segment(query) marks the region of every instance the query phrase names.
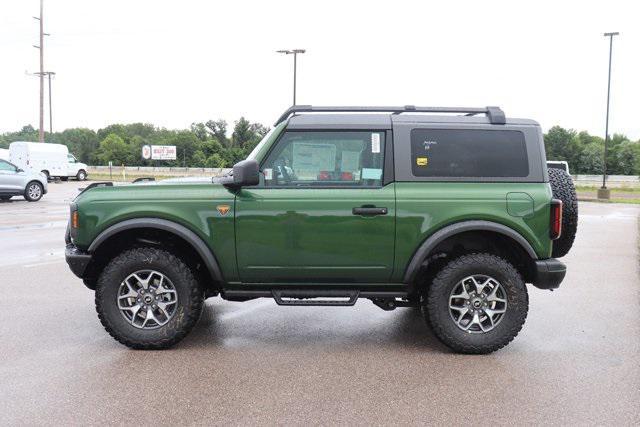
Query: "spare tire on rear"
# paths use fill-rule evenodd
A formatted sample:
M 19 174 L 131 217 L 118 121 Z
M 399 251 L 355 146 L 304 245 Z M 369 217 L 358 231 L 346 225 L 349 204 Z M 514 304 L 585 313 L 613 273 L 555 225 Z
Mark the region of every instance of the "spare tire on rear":
M 576 190 L 571 177 L 563 170 L 559 169 L 549 168 L 548 171 L 549 179 L 554 199 L 562 200 L 562 226 L 561 235 L 558 239 L 553 241 L 553 246 L 552 257 L 558 258 L 566 255 L 570 250 L 573 244 L 577 230 L 578 218 L 578 206 Z

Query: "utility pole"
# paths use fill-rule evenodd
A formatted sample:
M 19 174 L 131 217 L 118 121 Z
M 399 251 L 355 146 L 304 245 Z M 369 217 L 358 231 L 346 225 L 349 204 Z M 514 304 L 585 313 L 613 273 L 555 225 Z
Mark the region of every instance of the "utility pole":
M 26 73 L 29 75 L 39 76 L 42 75 L 47 76 L 48 80 L 48 91 L 49 115 L 49 129 L 50 133 L 53 133 L 52 126 L 52 89 L 51 82 L 52 76 L 56 76 L 56 73 L 51 71 L 46 71 L 42 73 L 38 72 L 34 73 Z
M 39 46 L 34 45 L 35 48 L 39 49 L 39 61 L 40 65 L 38 73 L 36 73 L 39 77 L 40 82 L 39 105 L 39 142 L 44 142 L 44 74 L 45 76 L 44 67 L 44 35 L 48 36 L 50 34 L 44 33 L 43 16 L 43 0 L 40 0 L 40 12 L 39 17 L 32 17 L 39 21 Z
M 55 75 L 55 72 L 46 72 L 43 74 L 46 74 L 48 78 L 48 90 L 49 112 L 49 122 L 50 134 L 54 133 L 53 132 L 52 127 L 52 98 L 51 81 L 52 75 Z
M 610 199 L 610 190 L 608 190 L 606 186 L 607 164 L 607 157 L 609 137 L 609 118 L 610 98 L 611 76 L 612 52 L 612 47 L 613 37 L 619 35 L 619 32 L 604 33 L 604 37 L 609 37 L 610 46 L 609 53 L 608 74 L 607 97 L 606 115 L 605 134 L 603 172 L 603 180 L 601 189 L 598 192 L 598 198 L 606 199 Z
M 294 62 L 293 83 L 293 103 L 292 105 L 296 106 L 296 91 L 297 69 L 297 54 L 302 54 L 306 52 L 306 50 L 302 49 L 295 49 L 291 50 L 278 50 L 277 53 L 282 53 L 287 55 L 292 54 L 293 54 L 294 58 Z

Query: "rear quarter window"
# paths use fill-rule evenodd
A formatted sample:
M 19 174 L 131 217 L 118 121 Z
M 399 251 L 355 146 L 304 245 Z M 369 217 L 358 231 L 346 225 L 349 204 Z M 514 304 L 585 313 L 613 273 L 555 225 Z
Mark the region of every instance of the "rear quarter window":
M 411 134 L 411 154 L 412 174 L 417 177 L 456 177 L 461 178 L 470 177 L 528 177 L 529 169 L 524 133 L 514 130 L 432 129 L 412 129 Z

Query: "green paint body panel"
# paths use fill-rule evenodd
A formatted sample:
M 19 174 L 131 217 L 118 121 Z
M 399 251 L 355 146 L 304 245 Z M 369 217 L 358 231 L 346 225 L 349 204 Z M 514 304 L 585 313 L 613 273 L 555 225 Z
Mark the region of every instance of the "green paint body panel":
M 535 211 L 535 202 L 533 198 L 527 193 L 519 192 L 509 192 L 506 197 L 507 201 L 507 211 L 511 216 L 520 217 L 526 217 L 534 215 Z
M 279 282 L 378 283 L 401 282 L 407 266 L 418 247 L 434 232 L 448 225 L 467 220 L 488 220 L 505 225 L 520 233 L 532 246 L 539 258 L 550 258 L 551 242 L 548 236 L 551 192 L 549 184 L 497 183 L 420 183 L 398 182 L 380 188 L 290 189 L 244 188 L 235 194 L 221 185 L 206 183 L 189 184 L 175 183 L 142 184 L 95 188 L 81 195 L 76 201 L 80 214 L 80 228 L 74 243 L 85 250 L 99 234 L 110 226 L 127 219 L 153 217 L 176 222 L 195 232 L 213 252 L 227 282 Z M 509 215 L 507 197 L 515 192 L 525 194 L 533 201 L 533 213 L 521 216 Z M 353 215 L 352 208 L 365 205 L 388 208 L 387 215 L 368 217 Z M 222 216 L 215 207 L 221 204 L 230 205 L 231 211 Z M 517 203 L 526 199 L 517 196 Z
M 237 281 L 238 276 L 236 262 L 234 235 L 234 194 L 221 185 L 209 183 L 152 183 L 94 188 L 80 195 L 76 200 L 80 216 L 80 226 L 74 244 L 85 250 L 98 235 L 112 225 L 128 219 L 141 218 L 157 218 L 169 220 L 185 226 L 199 236 L 213 252 L 219 264 L 226 281 Z M 215 207 L 221 204 L 229 205 L 232 209 L 225 215 L 221 215 Z
M 310 280 L 325 282 L 388 282 L 392 274 L 394 261 L 395 219 L 395 184 L 390 184 L 383 188 L 371 188 L 303 189 L 247 188 L 240 191 L 236 201 L 236 242 L 239 272 L 243 282 L 290 282 Z M 365 205 L 387 208 L 387 214 L 367 217 L 353 214 L 351 209 Z
M 397 214 L 395 268 L 392 280 L 402 280 L 405 269 L 414 253 L 423 241 L 436 231 L 448 225 L 467 220 L 483 220 L 496 222 L 509 227 L 521 234 L 531 245 L 539 258 L 549 258 L 551 254 L 551 241 L 548 237 L 551 193 L 551 189 L 548 183 L 478 183 L 402 182 L 396 184 L 396 210 Z M 534 200 L 534 214 L 526 217 L 515 217 L 507 214 L 507 194 L 514 191 L 525 192 Z

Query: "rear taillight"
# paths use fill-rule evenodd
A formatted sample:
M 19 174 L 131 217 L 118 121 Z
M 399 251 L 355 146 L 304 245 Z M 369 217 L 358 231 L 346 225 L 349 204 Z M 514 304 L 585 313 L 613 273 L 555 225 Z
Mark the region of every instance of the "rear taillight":
M 560 237 L 562 230 L 562 201 L 557 199 L 552 199 L 550 207 L 550 238 L 553 240 L 557 239 Z

